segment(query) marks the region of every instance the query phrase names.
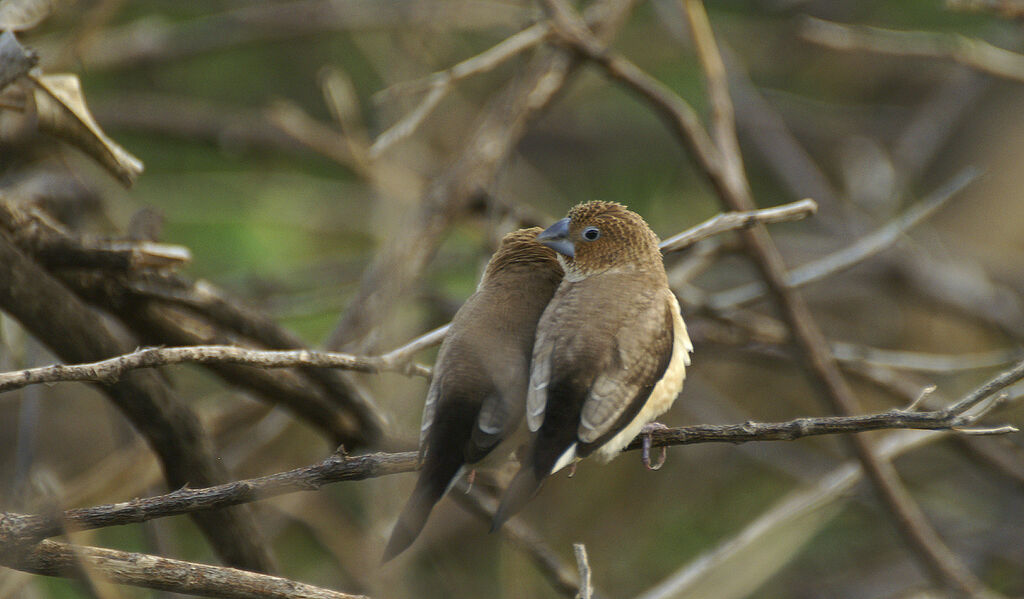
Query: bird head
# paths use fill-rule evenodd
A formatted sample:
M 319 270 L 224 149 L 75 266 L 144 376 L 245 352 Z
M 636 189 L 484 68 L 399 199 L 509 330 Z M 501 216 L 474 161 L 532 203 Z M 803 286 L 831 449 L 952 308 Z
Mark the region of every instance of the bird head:
M 551 272 L 553 276 L 562 277 L 562 268 L 556 257 L 556 253 L 550 248 L 538 242 L 537 237 L 543 230 L 539 227 L 515 230 L 507 234 L 503 237 L 498 248 L 492 257 L 485 272 L 484 280 L 498 272 L 513 268 L 526 267 L 532 269 L 539 269 Z
M 657 236 L 640 216 L 616 202 L 592 201 L 577 205 L 570 210 L 567 217 L 550 226 L 536 237 L 537 241 L 555 250 L 570 280 L 579 279 L 612 269 L 641 269 L 655 261 L 660 264 L 661 259 Z

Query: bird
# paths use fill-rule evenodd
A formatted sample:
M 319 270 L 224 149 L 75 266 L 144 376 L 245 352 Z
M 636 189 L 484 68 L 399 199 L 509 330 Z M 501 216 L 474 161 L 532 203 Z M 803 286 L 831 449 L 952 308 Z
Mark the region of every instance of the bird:
M 561 281 L 562 269 L 554 250 L 537 242 L 540 226 L 507 233 L 490 260 L 476 290 L 457 311 L 439 351 L 423 411 L 419 449 L 420 469 L 415 487 L 394 527 L 384 553 L 383 562 L 389 561 L 410 546 L 420 534 L 434 506 L 447 492 L 469 465 L 477 464 L 491 453 L 491 461 L 500 461 L 500 454 L 507 456 L 514 447 L 497 448 L 503 443 L 513 444 L 525 410 L 530 363 L 537 322 Z
M 526 416 L 530 437 L 518 471 L 503 495 L 491 527 L 495 531 L 537 493 L 546 477 L 592 454 L 601 462 L 610 461 L 650 423 L 669 409 L 680 392 L 693 348 L 675 296 L 669 288 L 657 237 L 641 216 L 616 202 L 592 201 L 574 206 L 567 215 L 536 236 L 538 241 L 556 251 L 565 275 L 539 321 L 533 353 Z

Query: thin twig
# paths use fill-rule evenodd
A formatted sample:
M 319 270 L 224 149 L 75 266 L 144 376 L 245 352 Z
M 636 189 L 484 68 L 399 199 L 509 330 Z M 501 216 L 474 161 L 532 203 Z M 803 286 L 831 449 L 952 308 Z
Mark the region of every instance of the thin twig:
M 197 489 L 183 488 L 164 495 L 99 506 L 67 510 L 58 518 L 46 516 L 0 513 L 0 546 L 11 546 L 59 534 L 66 528 L 81 530 L 148 521 L 157 518 L 216 509 L 247 503 L 287 493 L 316 490 L 328 483 L 365 479 L 403 472 L 414 471 L 417 467 L 417 454 L 413 452 L 367 454 L 358 456 L 347 456 L 339 452 L 316 464 L 266 476 Z
M 852 267 L 885 250 L 900 240 L 909 230 L 927 219 L 978 177 L 982 172 L 974 167 L 966 167 L 943 186 L 893 220 L 872 233 L 862 237 L 849 246 L 789 271 L 785 279 L 787 287 L 797 288 L 825 278 Z M 761 297 L 767 292 L 766 284 L 759 280 L 714 294 L 708 298 L 708 304 L 715 309 L 723 309 L 743 305 Z
M 574 543 L 573 548 L 580 576 L 580 590 L 578 595 L 579 599 L 591 599 L 593 591 L 591 580 L 591 571 L 588 560 L 586 549 L 584 543 Z
M 403 83 L 383 91 L 381 94 L 394 94 L 400 89 L 404 91 L 424 87 L 428 92 L 415 108 L 377 137 L 369 148 L 369 159 L 375 159 L 397 142 L 413 134 L 432 111 L 450 91 L 454 84 L 473 75 L 491 70 L 520 53 L 535 46 L 546 38 L 550 32 L 550 25 L 542 22 L 521 31 L 482 53 L 458 63 L 448 69 L 436 73 L 422 80 Z
M 123 335 L 114 334 L 99 313 L 87 305 L 69 289 L 16 247 L 5 231 L 0 227 L 0 301 L 0 308 L 15 318 L 38 339 L 50 347 L 66 362 L 95 361 L 125 353 L 130 346 Z M 177 395 L 157 372 L 132 372 L 116 383 L 103 386 L 101 390 L 147 440 L 159 458 L 167 481 L 174 486 L 190 483 L 210 485 L 229 479 L 226 468 L 216 458 L 212 443 L 191 407 Z M 195 515 L 197 522 L 225 563 L 256 570 L 272 569 L 273 560 L 256 524 L 254 516 L 247 510 L 232 509 Z
M 237 364 L 265 368 L 281 368 L 301 366 L 332 368 L 371 373 L 390 372 L 429 377 L 430 368 L 405 360 L 389 360 L 382 356 L 359 356 L 337 352 L 324 352 L 312 350 L 260 350 L 218 345 L 162 348 L 147 348 L 98 362 L 74 365 L 53 365 L 0 374 L 0 393 L 34 384 L 67 381 L 86 381 L 110 383 L 119 380 L 124 373 L 138 369 L 185 363 L 210 364 Z
M 1022 349 L 1005 349 L 973 353 L 951 354 L 940 354 L 882 349 L 855 344 L 839 342 L 832 342 L 831 347 L 836 359 L 845 363 L 858 363 L 889 368 L 942 374 L 960 371 L 999 367 L 1015 362 L 1021 358 Z
M 307 599 L 367 599 L 366 597 L 331 590 L 280 577 L 231 568 L 183 561 L 150 555 L 47 541 L 42 541 L 26 554 L 0 556 L 4 565 L 21 571 L 50 576 L 81 578 L 84 565 L 88 572 L 115 583 L 192 595 L 233 599 L 286 599 L 300 597 Z
M 766 224 L 797 221 L 816 213 L 818 206 L 814 200 L 806 199 L 772 208 L 751 211 L 722 213 L 698 225 L 662 241 L 660 248 L 664 254 L 689 248 L 700 241 L 722 233 L 751 227 L 758 223 Z
M 398 26 L 438 26 L 446 29 L 473 30 L 505 26 L 509 23 L 521 21 L 527 16 L 522 7 L 500 2 L 460 1 L 424 4 L 404 1 L 383 3 L 339 2 L 332 0 L 293 0 L 291 1 L 249 5 L 188 20 L 143 18 L 117 28 L 109 29 L 72 54 L 76 62 L 95 70 L 123 69 L 176 61 L 246 44 L 289 40 L 323 33 L 374 30 Z M 49 55 L 50 43 L 42 48 L 43 56 Z
M 805 17 L 802 23 L 801 34 L 806 40 L 837 50 L 859 50 L 889 55 L 937 58 L 949 59 L 968 67 L 996 76 L 1016 81 L 1024 81 L 1024 55 L 1000 48 L 983 41 L 960 35 L 918 31 L 900 31 L 875 27 L 846 25 L 812 17 Z

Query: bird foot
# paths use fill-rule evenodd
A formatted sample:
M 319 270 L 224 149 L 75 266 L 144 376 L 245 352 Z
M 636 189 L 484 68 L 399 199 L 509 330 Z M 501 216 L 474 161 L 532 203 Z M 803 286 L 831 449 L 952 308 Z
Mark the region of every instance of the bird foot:
M 654 464 L 651 463 L 650 454 L 652 443 L 651 433 L 654 431 L 667 429 L 668 427 L 658 422 L 652 422 L 643 426 L 641 430 L 642 442 L 641 461 L 648 470 L 658 470 L 664 465 L 667 455 L 667 447 L 660 447 L 660 455 L 658 461 Z
M 470 469 L 466 476 L 467 486 L 465 492 L 467 494 L 471 492 L 475 480 L 476 474 L 476 469 Z
M 569 467 L 568 477 L 571 478 L 575 476 L 577 467 L 578 461 L 573 461 Z

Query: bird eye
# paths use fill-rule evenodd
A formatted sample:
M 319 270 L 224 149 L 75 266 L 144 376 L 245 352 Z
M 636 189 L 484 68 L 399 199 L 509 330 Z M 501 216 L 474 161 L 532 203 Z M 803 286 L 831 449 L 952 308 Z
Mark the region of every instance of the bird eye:
M 597 240 L 600 236 L 600 231 L 597 227 L 591 226 L 583 230 L 582 235 L 584 239 L 588 241 L 592 241 Z

